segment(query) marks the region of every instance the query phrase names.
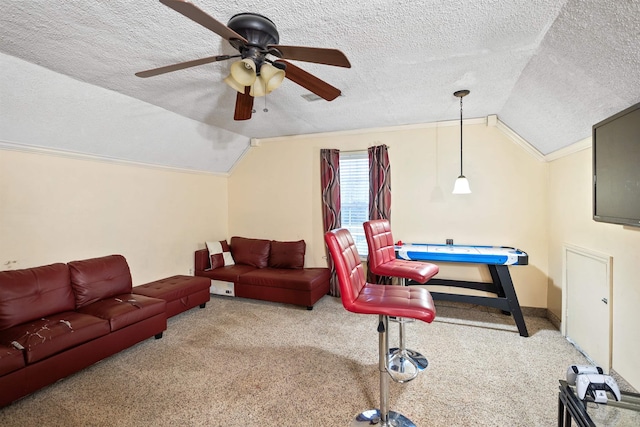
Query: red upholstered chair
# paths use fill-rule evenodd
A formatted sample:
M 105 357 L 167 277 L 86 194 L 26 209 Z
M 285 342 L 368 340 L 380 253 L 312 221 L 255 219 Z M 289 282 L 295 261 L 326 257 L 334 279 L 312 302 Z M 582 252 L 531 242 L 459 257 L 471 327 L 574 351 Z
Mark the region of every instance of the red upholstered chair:
M 439 272 L 439 266 L 430 263 L 396 259 L 394 240 L 391 232 L 389 220 L 385 219 L 369 220 L 363 224 L 369 252 L 368 268 L 373 273 L 380 276 L 396 277 L 401 279 L 401 285 L 406 286 L 409 279 L 421 284 L 425 283 Z M 391 348 L 390 369 L 414 376 L 428 365 L 427 359 L 417 351 L 407 349 L 405 345 L 405 338 L 404 329 L 405 319 L 398 318 L 399 326 L 399 348 Z
M 352 425 L 371 425 L 378 424 L 382 426 L 416 426 L 403 415 L 388 409 L 389 377 L 385 374 L 394 375 L 388 368 L 388 342 L 387 333 L 389 316 L 417 319 L 430 323 L 435 317 L 435 308 L 430 294 L 425 288 L 379 285 L 366 282 L 363 267 L 353 239 L 349 231 L 345 229 L 337 229 L 325 233 L 325 240 L 334 263 L 340 288 L 342 303 L 346 310 L 361 314 L 377 314 L 379 317 L 377 330 L 379 334 L 379 361 L 378 366 L 380 374 L 380 408 L 364 411 L 357 416 Z

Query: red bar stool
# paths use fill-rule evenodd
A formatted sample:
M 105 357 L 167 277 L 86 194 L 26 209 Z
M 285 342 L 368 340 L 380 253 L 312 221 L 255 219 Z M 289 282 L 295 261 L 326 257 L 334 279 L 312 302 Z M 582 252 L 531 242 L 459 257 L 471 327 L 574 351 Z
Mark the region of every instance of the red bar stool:
M 399 277 L 402 285 L 406 286 L 408 280 L 413 280 L 421 284 L 425 283 L 439 272 L 439 267 L 432 263 L 403 260 L 396 258 L 394 243 L 389 221 L 384 219 L 366 221 L 363 225 L 369 252 L 368 269 L 378 276 Z M 408 380 L 415 378 L 419 371 L 424 370 L 428 365 L 427 359 L 417 351 L 406 349 L 404 327 L 406 322 L 413 319 L 396 318 L 399 324 L 399 347 L 390 349 L 389 369 L 403 373 Z
M 380 408 L 365 411 L 357 415 L 351 425 L 356 426 L 375 425 L 401 427 L 416 427 L 413 423 L 402 414 L 388 410 L 389 378 L 386 374 L 392 375 L 388 368 L 388 358 L 389 352 L 387 334 L 389 316 L 417 319 L 431 323 L 435 317 L 435 308 L 430 294 L 425 288 L 379 285 L 366 282 L 363 267 L 353 239 L 349 231 L 345 229 L 337 229 L 325 233 L 325 240 L 334 263 L 340 288 L 342 303 L 346 310 L 361 314 L 375 314 L 379 316 L 377 329 L 379 336 L 378 352 L 379 356 L 378 367 L 380 375 Z

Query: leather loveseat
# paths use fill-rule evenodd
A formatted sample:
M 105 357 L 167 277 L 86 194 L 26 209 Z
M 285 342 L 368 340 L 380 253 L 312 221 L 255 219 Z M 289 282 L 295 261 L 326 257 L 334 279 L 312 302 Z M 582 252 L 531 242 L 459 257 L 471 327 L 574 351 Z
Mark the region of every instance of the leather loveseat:
M 195 250 L 195 276 L 209 277 L 212 281 L 227 283 L 233 287 L 233 296 L 305 306 L 309 311 L 317 301 L 330 291 L 330 272 L 328 268 L 304 268 L 304 258 L 306 247 L 304 240 L 289 242 L 274 241 L 263 239 L 255 239 L 233 236 L 228 246 L 226 240 L 220 243 L 226 255 L 231 254 L 232 258 L 211 254 L 208 249 Z M 232 260 L 230 264 L 223 260 Z
M 152 336 L 160 338 L 167 325 L 166 304 L 164 300 L 133 294 L 131 274 L 125 258 L 119 254 L 103 257 L 24 269 L 0 272 L 0 406 L 4 406 L 43 387 Z

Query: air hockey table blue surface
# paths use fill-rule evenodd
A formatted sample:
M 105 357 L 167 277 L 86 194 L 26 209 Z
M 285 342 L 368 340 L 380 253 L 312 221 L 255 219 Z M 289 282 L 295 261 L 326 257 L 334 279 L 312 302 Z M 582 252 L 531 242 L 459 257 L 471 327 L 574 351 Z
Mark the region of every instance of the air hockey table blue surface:
M 528 256 L 526 252 L 511 247 L 497 246 L 457 245 L 425 244 L 414 244 L 405 244 L 396 246 L 397 257 L 406 260 L 450 262 L 473 263 L 500 265 L 528 265 Z

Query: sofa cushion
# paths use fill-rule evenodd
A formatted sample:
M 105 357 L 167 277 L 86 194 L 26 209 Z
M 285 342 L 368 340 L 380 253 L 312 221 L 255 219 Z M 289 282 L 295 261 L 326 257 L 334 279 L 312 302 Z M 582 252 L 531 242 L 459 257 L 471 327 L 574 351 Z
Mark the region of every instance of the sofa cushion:
M 0 344 L 0 376 L 4 375 L 19 369 L 25 366 L 25 362 L 23 352 L 13 346 L 9 346 Z
M 168 302 L 185 298 L 191 295 L 210 288 L 210 280 L 204 277 L 180 275 L 176 275 L 167 278 L 161 279 L 142 285 L 136 286 L 132 289 L 132 293 L 136 295 L 142 295 L 154 298 L 159 298 Z
M 71 280 L 71 284 L 75 293 L 76 307 L 79 308 L 102 299 L 125 293 L 130 293 L 132 288 L 132 280 L 129 268 L 125 258 L 121 255 L 112 255 L 104 257 L 68 262 Z
M 260 239 L 253 239 L 234 236 L 232 237 L 230 242 L 231 252 L 236 264 L 243 264 L 261 268 L 267 267 L 268 263 L 271 244 L 270 240 Z
M 210 265 L 212 269 L 218 268 L 223 266 L 234 265 L 235 263 L 226 240 L 216 242 L 205 242 L 209 253 L 210 261 Z
M 103 299 L 82 307 L 77 310 L 79 312 L 97 317 L 108 321 L 112 332 L 156 315 L 165 313 L 166 305 L 166 300 L 135 294 L 127 293 Z
M 25 269 L 5 271 L 0 272 L 0 331 L 26 322 L 56 313 L 75 309 L 74 296 L 69 277 L 69 270 L 66 264 L 59 263 Z
M 251 271 L 256 270 L 256 267 L 248 265 L 242 264 L 234 264 L 236 265 L 222 267 L 215 269 L 210 270 L 202 271 L 198 273 L 200 276 L 207 277 L 210 279 L 229 282 L 238 282 L 240 276 L 246 273 Z
M 240 283 L 250 285 L 262 286 L 274 288 L 282 288 L 309 291 L 325 282 L 329 282 L 330 272 L 328 268 L 283 269 L 265 268 L 256 270 L 243 274 L 240 278 Z
M 305 240 L 300 240 L 298 241 L 283 242 L 277 241 L 271 241 L 270 252 L 268 266 L 274 268 L 297 269 L 302 269 L 304 266 L 304 259 L 306 248 Z
M 51 315 L 0 331 L 0 345 L 10 345 L 14 342 L 23 348 L 27 364 L 33 363 L 58 353 L 109 333 L 110 329 L 108 321 L 89 315 L 72 311 L 68 311 Z

